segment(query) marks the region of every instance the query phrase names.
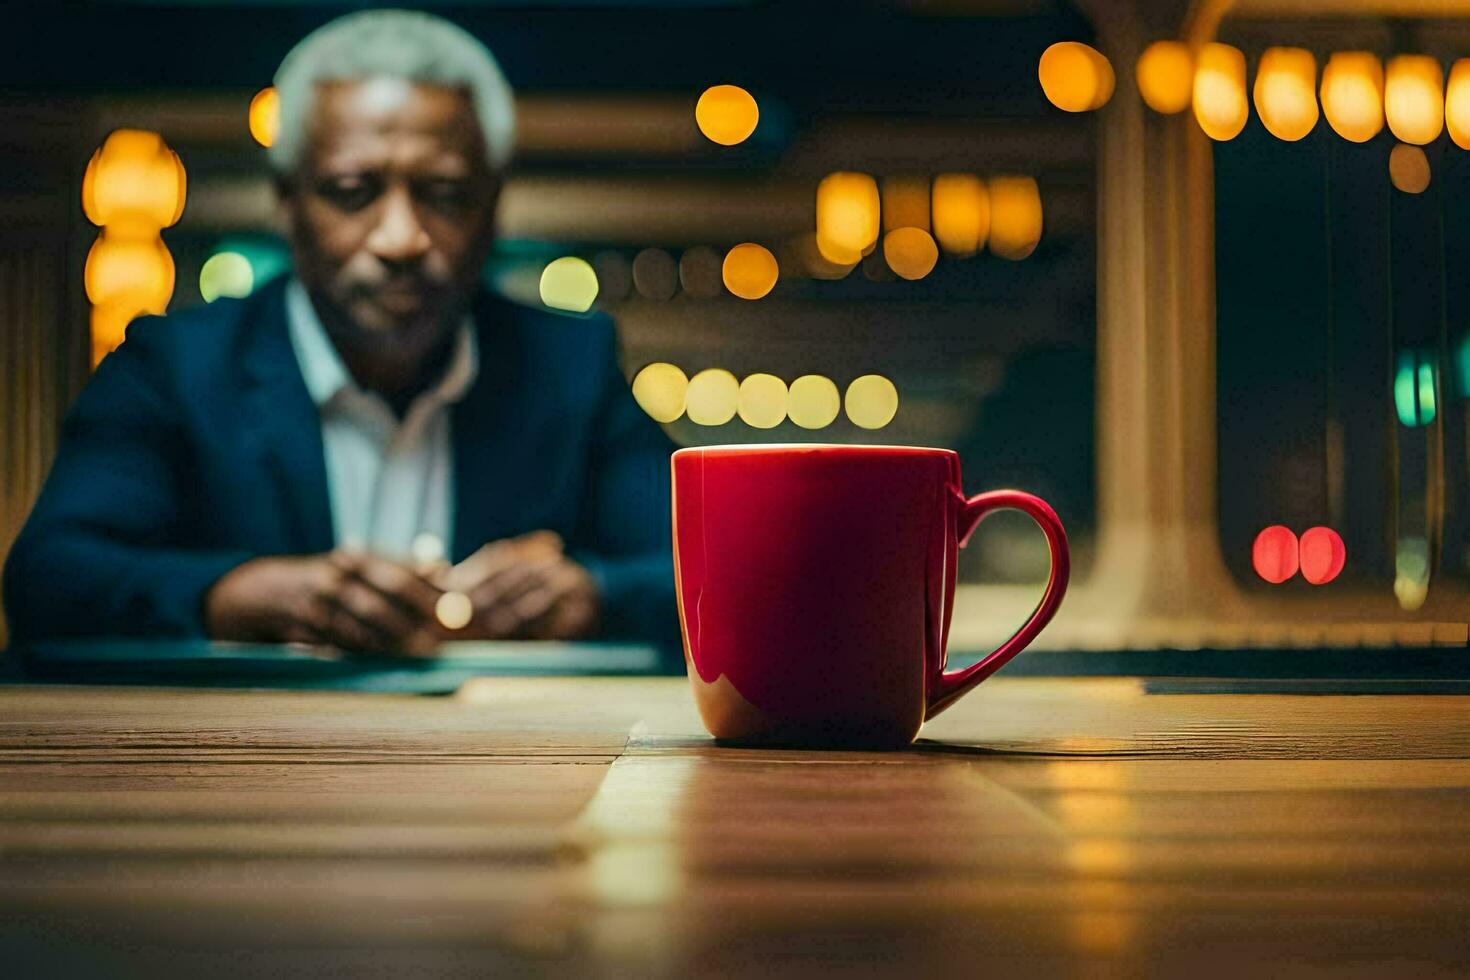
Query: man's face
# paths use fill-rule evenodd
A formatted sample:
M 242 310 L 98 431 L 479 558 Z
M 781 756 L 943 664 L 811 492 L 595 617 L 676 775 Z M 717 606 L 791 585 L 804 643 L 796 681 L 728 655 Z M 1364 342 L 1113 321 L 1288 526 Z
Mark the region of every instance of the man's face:
M 319 85 L 298 172 L 281 188 L 290 223 L 297 272 L 336 335 L 365 353 L 408 358 L 421 358 L 452 330 L 473 292 L 492 240 L 499 179 L 490 172 L 470 97 L 465 90 L 388 78 Z

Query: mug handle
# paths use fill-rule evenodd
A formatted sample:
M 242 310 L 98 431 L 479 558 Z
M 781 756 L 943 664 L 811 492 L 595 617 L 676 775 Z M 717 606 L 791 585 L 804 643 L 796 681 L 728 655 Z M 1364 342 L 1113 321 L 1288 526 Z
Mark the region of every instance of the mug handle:
M 931 690 L 925 719 L 931 718 L 951 705 L 974 686 L 990 676 L 1032 642 L 1057 612 L 1068 584 L 1070 569 L 1069 548 L 1064 528 L 1053 508 L 1039 497 L 1019 490 L 996 490 L 977 495 L 961 502 L 956 527 L 959 547 L 963 548 L 981 519 L 997 510 L 1012 509 L 1026 513 L 1038 524 L 1046 536 L 1051 558 L 1051 570 L 1044 594 L 1034 612 L 1020 628 L 998 648 L 973 665 L 956 671 L 939 671 Z

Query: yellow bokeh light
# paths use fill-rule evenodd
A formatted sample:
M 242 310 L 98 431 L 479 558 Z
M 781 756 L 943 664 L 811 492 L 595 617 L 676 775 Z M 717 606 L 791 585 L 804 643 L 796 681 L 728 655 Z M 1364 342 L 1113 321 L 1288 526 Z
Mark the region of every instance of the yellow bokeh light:
M 1201 47 L 1197 60 L 1192 93 L 1194 113 L 1201 128 L 1212 140 L 1223 141 L 1234 138 L 1243 129 L 1249 114 L 1246 86 L 1246 65 L 1243 52 L 1229 45 L 1212 42 Z
M 1431 181 L 1431 169 L 1424 151 L 1417 146 L 1401 143 L 1396 145 L 1391 152 L 1389 160 L 1390 179 L 1394 187 L 1403 192 L 1417 195 L 1427 189 Z
M 1098 109 L 1110 99 L 1115 87 L 1115 74 L 1107 58 L 1086 44 L 1071 41 L 1053 43 L 1042 54 L 1038 63 L 1038 77 L 1046 97 L 1057 107 L 1070 112 L 1080 112 Z
M 85 263 L 84 283 L 87 296 L 92 303 L 100 305 L 122 302 L 133 305 L 137 310 L 160 314 L 164 312 L 173 291 L 175 280 L 175 266 L 171 255 L 158 235 L 135 237 L 104 229 L 92 246 Z
M 273 86 L 260 90 L 251 100 L 248 112 L 248 127 L 252 136 L 261 146 L 269 148 L 274 142 L 279 131 L 280 109 L 279 95 Z
M 201 267 L 199 282 L 200 294 L 207 304 L 221 297 L 241 298 L 249 295 L 254 288 L 254 271 L 246 257 L 236 252 L 224 251 L 211 256 Z
M 1459 59 L 1453 63 L 1450 73 L 1445 98 L 1445 116 L 1447 128 L 1451 139 L 1461 149 L 1470 149 L 1470 59 Z
M 991 212 L 989 192 L 984 182 L 972 174 L 950 173 L 937 175 L 932 183 L 931 200 L 934 237 L 947 253 L 958 256 L 972 255 L 984 246 L 990 232 Z
M 186 197 L 186 174 L 180 159 L 156 133 L 136 130 L 118 130 L 111 133 L 91 159 L 85 172 L 82 190 L 84 213 L 94 225 L 124 227 L 136 234 L 154 233 L 177 222 L 182 214 Z
M 725 286 L 733 294 L 745 300 L 758 300 L 769 294 L 774 287 L 779 276 L 778 264 L 773 254 L 763 246 L 753 243 L 743 243 L 732 248 L 725 257 L 722 268 L 722 276 Z
M 740 384 L 733 374 L 723 369 L 710 368 L 699 372 L 689 381 L 686 397 L 686 413 L 689 419 L 697 424 L 708 426 L 722 425 L 730 421 L 738 410 Z
M 1359 143 L 1372 139 L 1384 126 L 1384 81 L 1382 64 L 1374 53 L 1361 51 L 1332 53 L 1323 71 L 1320 94 L 1323 112 L 1335 132 L 1346 140 Z
M 756 100 L 743 88 L 729 84 L 710 87 L 700 96 L 695 109 L 695 118 L 700 131 L 713 142 L 727 146 L 739 144 L 748 138 L 756 129 L 759 118 L 759 109 Z
M 1433 141 L 1442 132 L 1444 121 L 1444 81 L 1441 66 L 1437 59 L 1423 55 L 1401 55 L 1391 59 L 1387 64 L 1384 94 L 1385 115 L 1390 130 L 1402 142 L 1422 145 Z
M 125 332 L 131 321 L 144 312 L 137 304 L 127 297 L 92 307 L 90 318 L 92 363 L 94 367 L 108 354 L 117 348 L 125 338 Z
M 829 378 L 819 375 L 804 375 L 793 381 L 789 389 L 787 413 L 794 424 L 806 429 L 820 429 L 830 425 L 841 411 L 841 397 L 836 385 Z
M 1013 261 L 1024 259 L 1033 252 L 1040 240 L 1043 228 L 1043 211 L 1037 183 L 1034 178 L 1010 176 L 993 178 L 989 184 L 991 223 L 989 243 L 993 254 Z
M 1165 114 L 1174 114 L 1182 111 L 1190 105 L 1193 77 L 1193 58 L 1187 43 L 1175 40 L 1161 40 L 1151 43 L 1141 54 L 1136 64 L 1136 77 L 1139 91 L 1146 104 L 1155 111 Z
M 582 258 L 574 256 L 563 256 L 552 261 L 543 269 L 539 285 L 540 296 L 543 304 L 551 308 L 577 312 L 585 312 L 590 309 L 598 294 L 598 282 L 596 274 L 591 265 Z
M 889 424 L 897 412 L 898 404 L 898 393 L 892 382 L 881 375 L 872 374 L 859 377 L 848 386 L 845 396 L 845 405 L 848 418 L 859 427 L 872 430 L 880 429 Z
M 818 247 L 825 258 L 839 265 L 853 265 L 876 243 L 880 228 L 880 197 L 876 181 L 866 173 L 836 172 L 828 175 L 818 184 L 816 200 L 816 233 Z
M 786 419 L 788 404 L 788 390 L 784 381 L 773 375 L 762 373 L 748 375 L 740 384 L 738 395 L 738 412 L 742 420 L 752 427 L 763 429 L 774 428 Z
M 1263 52 L 1259 61 L 1253 93 L 1256 110 L 1267 130 L 1273 135 L 1285 141 L 1298 141 L 1311 132 L 1319 117 L 1316 93 L 1316 61 L 1310 50 L 1293 47 L 1270 47 Z
M 882 230 L 886 232 L 905 227 L 913 227 L 928 231 L 930 227 L 930 185 L 928 179 L 922 176 L 893 176 L 883 178 L 881 189 Z
M 663 423 L 673 422 L 684 414 L 690 382 L 683 371 L 675 365 L 659 362 L 646 365 L 635 377 L 631 386 L 634 397 L 641 408 L 654 420 Z
M 938 248 L 928 232 L 919 227 L 897 228 L 885 235 L 883 242 L 884 257 L 889 267 L 899 276 L 908 280 L 918 280 L 928 275 L 934 268 L 938 258 Z

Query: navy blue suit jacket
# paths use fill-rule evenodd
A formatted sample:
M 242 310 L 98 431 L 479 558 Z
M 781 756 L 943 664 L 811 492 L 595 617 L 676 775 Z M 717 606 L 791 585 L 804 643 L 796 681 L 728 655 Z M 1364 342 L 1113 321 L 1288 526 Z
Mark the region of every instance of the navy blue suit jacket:
M 220 576 L 252 556 L 323 552 L 334 546 L 320 419 L 306 388 L 289 339 L 282 278 L 243 300 L 224 300 L 180 314 L 134 322 L 122 347 L 105 359 L 67 418 L 56 463 L 4 569 L 5 606 L 15 641 L 88 636 L 201 636 L 202 598 Z M 616 363 L 616 335 L 608 317 L 572 318 L 481 294 L 474 309 L 482 365 L 476 383 L 453 408 L 454 533 L 449 556 L 457 562 L 487 542 L 544 527 L 560 532 L 570 553 L 588 568 L 603 592 L 605 636 L 669 644 L 678 638 L 670 547 L 669 456 L 673 446 L 659 427 L 638 408 Z

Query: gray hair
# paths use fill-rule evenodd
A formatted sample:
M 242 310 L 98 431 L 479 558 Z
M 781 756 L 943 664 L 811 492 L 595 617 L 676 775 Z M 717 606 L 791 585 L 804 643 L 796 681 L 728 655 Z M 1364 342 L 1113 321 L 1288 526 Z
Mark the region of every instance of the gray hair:
M 465 88 L 469 91 L 485 145 L 486 157 L 493 169 L 504 169 L 514 149 L 515 119 L 513 93 L 491 52 L 468 32 L 441 18 L 425 13 L 400 10 L 373 10 L 342 16 L 313 31 L 288 53 L 275 75 L 274 84 L 280 100 L 280 124 L 276 138 L 267 153 L 276 172 L 289 175 L 301 161 L 307 124 L 318 83 L 383 77 Z

